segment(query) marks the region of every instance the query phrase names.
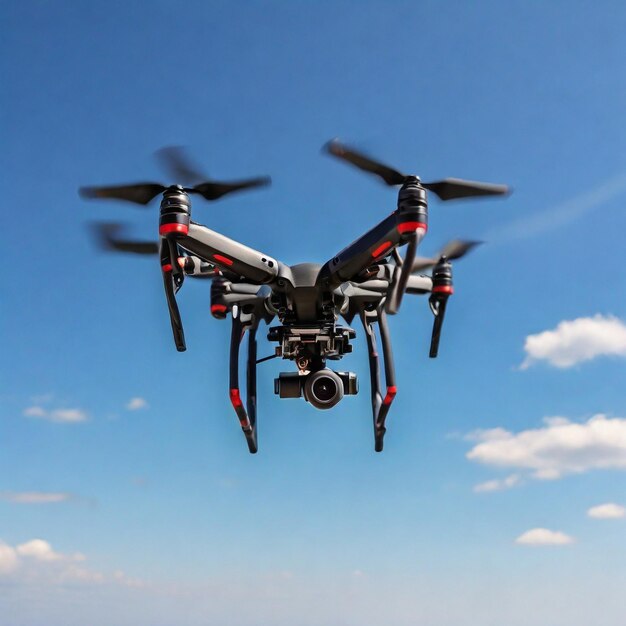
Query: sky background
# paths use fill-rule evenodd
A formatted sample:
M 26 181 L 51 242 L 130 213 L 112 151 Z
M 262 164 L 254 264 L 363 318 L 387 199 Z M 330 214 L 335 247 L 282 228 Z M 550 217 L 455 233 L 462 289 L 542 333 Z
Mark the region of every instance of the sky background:
M 626 398 L 623 390 L 626 371 L 626 147 L 626 5 L 622 2 L 222 2 L 120 1 L 58 2 L 12 1 L 0 7 L 1 137 L 0 171 L 5 217 L 0 406 L 0 623 L 5 626 L 371 625 L 385 623 L 406 625 L 615 626 L 626 622 Z M 374 453 L 365 344 L 359 328 L 354 350 L 340 365 L 359 374 L 362 391 L 326 413 L 273 395 L 273 378 L 291 365 L 273 360 L 259 367 L 259 454 L 250 455 L 227 396 L 229 324 L 210 318 L 208 284 L 187 280 L 179 298 L 189 350 L 181 355 L 174 350 L 157 260 L 103 254 L 96 246 L 87 223 L 103 219 L 128 222 L 128 234 L 156 239 L 159 202 L 144 209 L 120 202 L 84 202 L 76 194 L 80 185 L 167 179 L 152 155 L 162 145 L 184 145 L 212 177 L 224 179 L 270 174 L 272 187 L 193 206 L 193 219 L 287 263 L 324 262 L 395 209 L 396 194 L 374 179 L 320 153 L 321 146 L 335 135 L 426 181 L 452 176 L 510 184 L 515 192 L 505 200 L 430 202 L 430 228 L 420 252 L 428 255 L 456 236 L 488 242 L 455 266 L 456 292 L 449 306 L 438 360 L 428 359 L 431 318 L 425 298 L 407 297 L 391 325 L 399 385 L 382 454 Z M 262 339 L 260 357 L 274 348 Z

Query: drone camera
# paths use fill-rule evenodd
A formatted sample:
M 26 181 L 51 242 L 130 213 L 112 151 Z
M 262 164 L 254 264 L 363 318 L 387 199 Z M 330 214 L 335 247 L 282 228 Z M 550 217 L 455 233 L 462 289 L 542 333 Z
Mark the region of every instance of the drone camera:
M 334 406 L 346 395 L 356 395 L 358 391 L 358 386 L 356 374 L 351 372 L 336 372 L 326 368 L 304 375 L 297 373 L 282 373 L 275 379 L 274 392 L 282 398 L 298 398 L 303 397 L 317 409 L 328 409 Z

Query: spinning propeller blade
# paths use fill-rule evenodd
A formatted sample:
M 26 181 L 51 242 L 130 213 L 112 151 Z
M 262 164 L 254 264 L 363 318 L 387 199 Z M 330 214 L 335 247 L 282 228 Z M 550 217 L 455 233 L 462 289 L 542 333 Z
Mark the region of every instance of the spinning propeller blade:
M 240 181 L 226 182 L 206 182 L 196 185 L 192 188 L 186 188 L 185 191 L 201 194 L 208 201 L 216 200 L 227 194 L 238 191 L 263 186 L 268 186 L 271 182 L 271 177 L 259 177 Z
M 165 171 L 174 179 L 181 183 L 191 186 L 208 178 L 191 160 L 186 150 L 180 146 L 168 146 L 160 149 L 155 152 L 155 156 Z
M 429 183 L 422 183 L 422 186 L 436 194 L 442 200 L 461 199 L 459 198 L 500 195 L 505 195 L 509 193 L 509 187 L 505 185 L 472 181 L 454 178 L 447 178 L 443 180 Z
M 269 185 L 272 180 L 268 177 L 260 177 L 228 182 L 210 180 L 192 163 L 183 147 L 172 146 L 160 149 L 156 152 L 156 156 L 159 161 L 178 182 L 190 185 L 182 188 L 186 193 L 196 193 L 210 201 L 216 200 L 227 194 L 247 189 Z M 168 186 L 158 183 L 145 183 L 99 187 L 91 186 L 81 187 L 79 193 L 83 198 L 92 199 L 116 199 L 128 201 L 140 205 L 146 205 L 155 197 L 166 190 Z
M 138 241 L 123 239 L 117 237 L 124 227 L 119 223 L 95 223 L 91 225 L 101 248 L 108 251 L 115 251 L 126 252 L 143 255 L 156 255 L 159 251 L 159 246 L 157 242 L 145 241 Z
M 386 184 L 391 186 L 403 184 L 407 176 L 390 167 L 383 164 L 353 149 L 343 145 L 338 139 L 333 139 L 326 144 L 324 149 L 330 154 L 346 161 L 366 172 L 375 174 L 382 178 Z
M 82 197 L 88 199 L 118 199 L 127 201 L 142 205 L 147 205 L 151 200 L 164 191 L 166 187 L 157 183 L 138 183 L 129 185 L 99 187 L 89 186 L 80 188 L 79 192 Z
M 475 247 L 483 243 L 480 241 L 468 241 L 456 239 L 449 242 L 441 249 L 436 258 L 428 258 L 420 257 L 414 260 L 411 269 L 411 273 L 413 273 L 427 269 L 436 265 L 445 259 L 450 260 L 460 259 Z
M 362 170 L 379 176 L 387 185 L 394 186 L 403 184 L 412 177 L 377 161 L 366 155 L 344 145 L 336 139 L 325 144 L 326 152 L 348 162 Z M 433 192 L 442 200 L 447 200 L 478 196 L 503 195 L 509 193 L 509 188 L 505 185 L 501 185 L 471 181 L 454 178 L 448 178 L 443 180 L 427 183 L 419 183 L 425 188 Z

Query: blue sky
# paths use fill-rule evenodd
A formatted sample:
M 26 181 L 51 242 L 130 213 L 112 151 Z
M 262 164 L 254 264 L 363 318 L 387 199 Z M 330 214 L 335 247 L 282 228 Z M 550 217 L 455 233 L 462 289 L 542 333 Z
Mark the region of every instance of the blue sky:
M 0 622 L 5 626 L 268 624 L 580 625 L 625 623 L 626 545 L 626 404 L 622 385 L 626 374 L 626 223 L 625 8 L 622 2 L 185 2 L 5 2 L 0 10 L 2 149 L 0 175 L 5 193 L 6 233 L 0 404 Z M 119 203 L 86 203 L 77 196 L 78 186 L 164 178 L 151 154 L 162 145 L 183 144 L 216 179 L 271 174 L 272 188 L 194 206 L 194 219 L 287 263 L 323 262 L 394 209 L 396 194 L 372 178 L 320 154 L 322 144 L 336 135 L 427 181 L 450 176 L 509 183 L 515 191 L 509 199 L 430 204 L 430 230 L 420 252 L 430 254 L 457 235 L 488 242 L 455 267 L 456 285 L 436 362 L 427 356 L 431 320 L 425 298 L 407 298 L 392 325 L 399 392 L 390 414 L 384 454 L 374 454 L 363 335 L 342 365 L 358 373 L 362 391 L 328 412 L 274 397 L 272 379 L 286 366 L 274 360 L 259 367 L 259 455 L 249 455 L 227 396 L 228 323 L 210 319 L 207 285 L 187 281 L 179 298 L 189 350 L 181 355 L 173 347 L 157 262 L 98 252 L 86 225 L 94 219 L 125 221 L 134 236 L 155 239 L 158 213 Z M 273 349 L 263 340 L 260 355 Z

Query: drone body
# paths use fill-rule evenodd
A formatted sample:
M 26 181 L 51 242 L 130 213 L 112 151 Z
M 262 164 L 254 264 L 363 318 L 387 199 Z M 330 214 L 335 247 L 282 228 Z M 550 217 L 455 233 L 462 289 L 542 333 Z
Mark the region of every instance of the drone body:
M 388 411 L 397 391 L 387 316 L 398 312 L 404 293 L 429 294 L 429 304 L 434 316 L 430 356 L 437 357 L 440 332 L 448 299 L 453 292 L 451 261 L 465 255 L 477 242 L 451 241 L 435 259 L 415 259 L 416 249 L 428 230 L 427 189 L 445 200 L 469 196 L 500 195 L 509 192 L 505 186 L 450 179 L 434 183 L 422 183 L 417 176 L 405 176 L 333 141 L 326 146 L 330 153 L 380 177 L 389 185 L 400 185 L 396 211 L 323 264 L 307 263 L 289 266 L 264 253 L 255 250 L 192 221 L 190 194 L 199 194 L 212 201 L 227 193 L 268 183 L 268 179 L 255 179 L 233 183 L 203 182 L 192 187 L 166 186 L 154 183 L 98 188 L 82 188 L 81 195 L 91 198 L 117 198 L 144 205 L 161 192 L 159 243 L 125 241 L 116 237 L 117 225 L 102 225 L 99 233 L 109 249 L 145 254 L 158 253 L 175 344 L 179 352 L 186 349 L 182 322 L 175 296 L 186 276 L 211 278 L 211 314 L 219 320 L 231 316 L 229 396 L 252 454 L 257 451 L 256 364 L 275 356 L 294 362 L 295 371 L 283 373 L 275 380 L 275 393 L 282 398 L 303 398 L 318 409 L 333 408 L 344 396 L 358 393 L 356 376 L 349 372 L 337 372 L 327 367 L 327 361 L 337 361 L 351 351 L 355 330 L 338 322 L 342 319 L 349 325 L 357 315 L 365 331 L 369 358 L 372 410 L 376 451 L 382 451 Z M 203 179 L 176 148 L 160 152 L 179 179 L 196 180 Z M 276 320 L 279 324 L 269 328 L 268 340 L 277 343 L 274 356 L 258 360 L 256 336 L 261 320 L 269 324 Z M 248 333 L 245 404 L 241 396 L 239 377 L 239 354 L 243 336 Z M 381 385 L 377 334 L 381 342 L 385 385 Z M 406 244 L 408 250 L 403 260 L 397 249 Z M 431 277 L 416 273 L 433 266 Z

